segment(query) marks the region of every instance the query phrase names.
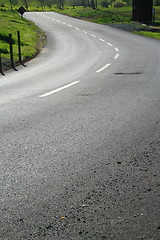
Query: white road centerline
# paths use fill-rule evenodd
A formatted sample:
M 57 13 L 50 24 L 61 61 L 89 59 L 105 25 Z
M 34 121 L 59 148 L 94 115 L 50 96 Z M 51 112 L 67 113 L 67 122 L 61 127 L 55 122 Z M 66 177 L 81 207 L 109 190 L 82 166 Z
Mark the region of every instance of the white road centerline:
M 72 27 L 72 25 L 68 24 L 69 27 Z
M 119 51 L 119 49 L 117 48 L 114 49 L 117 51 Z
M 62 21 L 59 20 L 55 20 L 60 23 Z
M 76 30 L 79 30 L 79 28 L 75 27 Z
M 61 23 L 65 25 L 67 23 L 63 22 Z
M 99 38 L 100 41 L 105 42 L 105 40 L 101 38 Z
M 95 72 L 97 72 L 98 73 L 102 71 L 111 65 L 111 63 L 109 63 L 107 64 Z
M 93 34 L 89 34 L 93 37 L 95 38 L 97 37 Z
M 72 86 L 80 82 L 81 81 L 75 81 L 71 83 L 59 88 L 44 94 L 40 95 L 39 97 L 41 98 L 46 97 L 53 94 L 63 90 Z
M 110 43 L 106 43 L 110 46 L 114 46 Z
M 88 33 L 85 31 L 81 31 L 86 34 Z
M 55 20 L 53 17 L 52 20 Z
M 116 54 L 114 58 L 115 59 L 117 59 L 119 56 L 119 54 Z

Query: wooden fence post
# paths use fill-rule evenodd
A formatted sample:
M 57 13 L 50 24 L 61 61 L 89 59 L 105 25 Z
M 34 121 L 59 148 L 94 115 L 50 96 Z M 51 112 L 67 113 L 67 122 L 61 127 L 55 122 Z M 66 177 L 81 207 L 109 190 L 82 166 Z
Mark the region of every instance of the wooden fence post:
M 13 53 L 12 39 L 12 34 L 9 34 L 9 38 L 10 52 L 10 56 L 11 66 L 14 70 L 15 67 L 14 66 Z

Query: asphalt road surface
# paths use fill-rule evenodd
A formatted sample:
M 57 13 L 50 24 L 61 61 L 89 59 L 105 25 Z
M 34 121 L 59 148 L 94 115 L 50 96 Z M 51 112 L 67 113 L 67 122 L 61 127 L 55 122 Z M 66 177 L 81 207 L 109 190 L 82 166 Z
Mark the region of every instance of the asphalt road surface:
M 47 33 L 47 42 L 41 53 L 34 59 L 27 63 L 27 67 L 20 66 L 17 71 L 11 70 L 7 71 L 4 76 L 0 76 L 0 155 L 1 201 L 0 224 L 1 228 L 0 235 L 0 240 L 89 240 L 111 239 L 116 240 L 160 240 L 160 183 L 159 179 L 160 167 L 160 44 L 158 40 L 149 39 L 105 26 L 78 20 L 51 12 L 46 13 L 25 13 L 25 17 L 33 21 Z

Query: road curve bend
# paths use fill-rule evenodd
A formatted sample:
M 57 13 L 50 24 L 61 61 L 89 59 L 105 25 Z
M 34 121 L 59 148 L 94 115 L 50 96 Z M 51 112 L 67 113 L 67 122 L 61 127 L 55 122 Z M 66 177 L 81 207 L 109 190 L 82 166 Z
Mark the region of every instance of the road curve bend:
M 27 63 L 27 67 L 19 66 L 16 72 L 12 70 L 6 72 L 4 76 L 0 76 L 0 149 L 1 208 L 0 218 L 1 222 L 0 239 L 11 240 L 25 239 L 50 240 L 60 239 L 79 240 L 98 240 L 102 239 L 127 240 L 156 240 L 160 239 L 160 185 L 159 181 L 160 171 L 160 72 L 159 64 L 160 60 L 160 44 L 158 40 L 146 38 L 106 26 L 83 21 L 65 16 L 52 12 L 37 12 L 33 13 L 25 13 L 25 17 L 33 21 L 47 33 L 47 42 L 41 53 L 34 59 Z

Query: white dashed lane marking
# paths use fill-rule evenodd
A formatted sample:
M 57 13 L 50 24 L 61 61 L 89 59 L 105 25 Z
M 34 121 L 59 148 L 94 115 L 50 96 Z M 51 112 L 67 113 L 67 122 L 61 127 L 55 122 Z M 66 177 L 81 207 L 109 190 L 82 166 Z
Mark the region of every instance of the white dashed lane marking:
M 99 38 L 100 41 L 105 42 L 105 40 L 101 38 Z
M 111 63 L 109 63 L 107 64 L 95 72 L 97 72 L 98 73 L 102 71 L 111 65 Z
M 52 91 L 51 91 L 39 96 L 40 98 L 47 97 L 48 96 L 56 93 L 70 87 L 80 82 L 81 81 L 75 81 L 62 87 L 56 89 Z
M 119 54 L 116 54 L 114 58 L 115 59 L 117 59 L 119 56 Z
M 38 97 L 45 97 L 55 93 L 71 86 L 78 83 L 80 81 L 75 81 L 77 82 L 74 82 L 65 86 L 52 91 L 47 93 L 40 96 Z M 111 63 L 109 63 L 107 64 L 98 70 L 96 72 L 98 73 L 102 71 L 111 65 Z M 54 19 L 56 18 L 52 18 L 52 20 L 56 20 L 58 23 L 62 23 L 62 24 L 66 25 L 66 24 L 66 23 L 62 21 L 62 22 L 59 20 Z M 117 53 L 114 57 L 114 59 L 117 59 L 118 58 L 120 54 L 118 53 Z M 100 40 L 98 41 L 104 42 L 106 41 L 102 38 L 97 38 Z M 108 45 L 112 47 L 113 47 L 113 44 L 109 42 L 107 42 Z M 39 13 L 38 14 L 49 19 L 50 17 L 43 15 Z M 88 34 L 88 32 L 83 30 L 81 30 L 85 35 L 86 34 Z M 119 52 L 119 49 L 116 47 L 113 48 L 117 51 L 117 52 Z M 89 35 L 93 37 L 96 38 L 96 35 L 92 34 Z M 74 27 L 75 28 L 73 29 L 80 30 L 80 29 L 78 27 Z M 71 24 L 67 24 L 69 27 L 73 27 Z

